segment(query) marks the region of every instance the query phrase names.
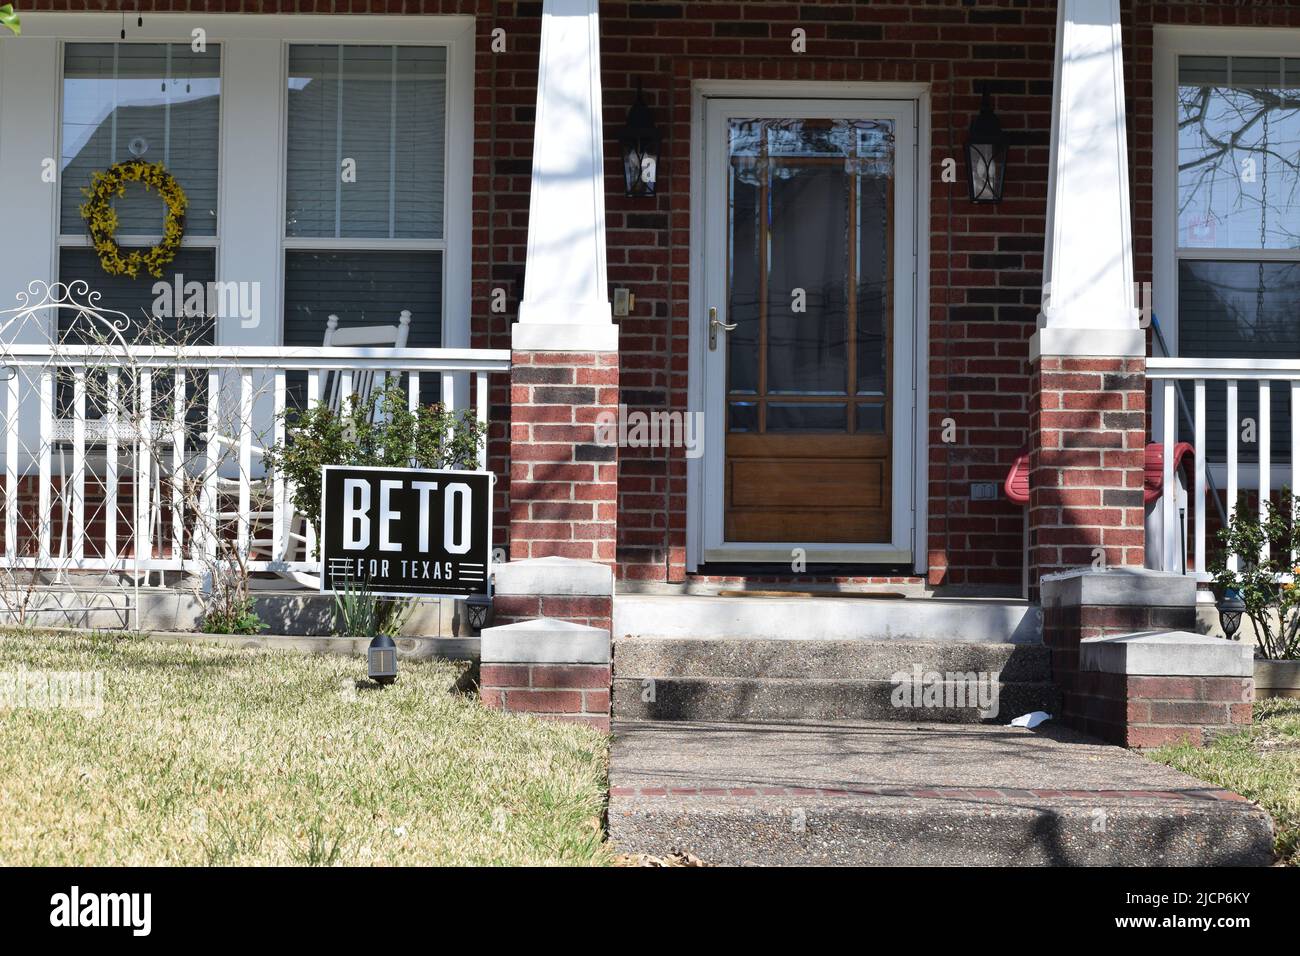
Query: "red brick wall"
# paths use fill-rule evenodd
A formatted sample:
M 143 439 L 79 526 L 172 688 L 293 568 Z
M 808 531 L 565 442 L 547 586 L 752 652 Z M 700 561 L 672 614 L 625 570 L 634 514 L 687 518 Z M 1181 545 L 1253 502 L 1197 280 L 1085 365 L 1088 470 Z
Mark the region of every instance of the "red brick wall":
M 622 321 L 622 389 L 628 405 L 685 408 L 690 227 L 690 82 L 698 78 L 926 81 L 931 84 L 930 229 L 930 406 L 929 579 L 933 584 L 1019 583 L 1022 552 L 1022 511 L 1004 500 L 970 502 L 971 481 L 1000 481 L 1027 439 L 1030 385 L 1027 349 L 1040 303 L 1056 0 L 956 0 L 793 3 L 670 2 L 602 3 L 602 46 L 607 128 L 613 131 L 630 105 L 636 76 L 645 80 L 647 99 L 668 136 L 660 197 L 652 204 L 621 199 L 613 142 L 606 142 L 610 167 L 610 284 L 630 286 L 637 296 L 637 314 Z M 1255 26 L 1300 26 L 1300 5 L 1286 0 L 1123 0 L 1137 280 L 1151 279 L 1152 22 Z M 620 574 L 626 578 L 681 580 L 685 562 L 685 460 L 660 449 L 623 449 L 620 467 Z M 975 207 L 964 199 L 964 186 L 940 181 L 941 161 L 952 156 L 965 174 L 961 145 L 979 103 L 976 84 L 987 84 L 1005 129 L 1023 132 L 1025 145 L 1011 149 L 1004 203 Z M 808 31 L 808 52 L 792 54 L 788 37 L 795 25 Z M 957 425 L 957 442 L 945 445 L 939 436 L 946 417 Z
M 98 559 L 106 556 L 125 559 L 135 557 L 135 484 L 130 480 L 119 481 L 115 508 L 110 508 L 106 481 L 87 473 L 83 503 L 83 543 L 85 559 Z M 75 548 L 71 510 L 75 490 L 71 478 L 66 501 L 62 493 L 63 477 L 54 474 L 51 479 L 50 508 L 45 518 L 40 510 L 39 478 L 36 474 L 19 477 L 18 487 L 15 552 L 19 557 L 32 557 L 39 553 L 42 524 L 49 525 L 50 551 L 57 565 L 63 558 L 70 560 Z M 173 523 L 170 482 L 164 478 L 158 487 L 162 507 L 150 514 L 155 526 L 151 531 L 151 557 L 167 559 L 177 557 L 173 549 Z M 238 513 L 238 494 L 221 490 L 217 500 L 221 513 Z M 7 507 L 4 478 L 0 476 L 0 552 L 4 547 Z M 250 529 L 251 540 L 269 541 L 271 534 L 270 522 L 254 519 Z M 238 533 L 238 521 L 231 519 L 217 524 L 221 540 L 234 541 Z M 196 532 L 196 518 L 188 513 L 183 526 L 182 545 L 187 550 Z M 110 552 L 107 546 L 107 529 L 115 512 L 116 549 Z M 255 560 L 270 559 L 269 549 L 253 547 L 252 556 Z M 153 497 L 153 488 L 141 491 L 142 496 Z
M 516 351 L 512 353 L 511 388 L 511 425 L 512 439 L 510 524 L 509 535 L 512 560 L 558 556 L 613 564 L 615 557 L 615 512 L 617 505 L 618 447 L 597 442 L 597 421 L 602 414 L 617 415 L 619 371 L 617 353 L 578 354 Z
M 480 699 L 485 706 L 499 710 L 530 714 L 539 717 L 585 724 L 603 732 L 608 732 L 610 727 L 610 688 L 613 668 L 608 664 L 483 664 L 480 673 Z
M 1133 748 L 1152 748 L 1185 741 L 1197 746 L 1207 743 L 1217 734 L 1241 729 L 1252 722 L 1253 679 L 1236 677 L 1185 677 L 1129 676 L 1111 673 L 1083 672 L 1078 675 L 1078 691 L 1084 696 L 1082 728 L 1105 740 Z
M 1031 416 L 1031 582 L 1037 582 L 1042 575 L 1077 567 L 1096 566 L 1101 561 L 1107 567 L 1144 566 L 1143 472 L 1146 426 L 1145 362 L 1141 359 L 1044 356 L 1034 369 Z
M 638 297 L 636 314 L 622 321 L 622 399 L 631 406 L 686 408 L 690 210 L 690 82 L 701 78 L 925 81 L 931 84 L 930 229 L 930 405 L 929 580 L 934 584 L 1019 583 L 1022 552 L 1022 511 L 1004 500 L 972 503 L 968 486 L 975 481 L 1001 482 L 1017 452 L 1027 444 L 1030 384 L 1027 351 L 1040 301 L 1056 0 L 956 0 L 793 3 L 669 2 L 601 3 L 606 129 L 615 131 L 632 99 L 637 76 L 667 140 L 661 194 L 652 204 L 621 199 L 615 144 L 608 140 L 610 283 L 629 286 Z M 1151 23 L 1194 23 L 1252 26 L 1300 26 L 1300 5 L 1282 0 L 1123 0 L 1137 280 L 1151 279 Z M 679 580 L 685 576 L 685 459 L 660 449 L 621 450 L 619 558 L 622 577 Z M 976 84 L 987 84 L 1005 129 L 1023 132 L 1025 144 L 1010 151 L 1005 202 L 978 208 L 964 199 L 964 186 L 940 181 L 941 161 L 952 156 L 965 174 L 961 145 L 979 102 Z M 808 31 L 808 52 L 792 54 L 788 37 L 795 25 Z M 946 445 L 939 437 L 946 417 L 957 425 L 957 441 Z
M 950 2 L 788 3 L 719 2 L 602 4 L 607 126 L 621 121 L 635 76 L 645 78 L 647 100 L 668 134 L 661 195 L 655 203 L 626 207 L 623 199 L 611 199 L 610 280 L 637 293 L 639 314 L 622 321 L 622 386 L 628 405 L 685 407 L 689 284 L 691 83 L 697 79 L 919 81 L 931 86 L 930 338 L 930 564 L 934 583 L 1019 582 L 1021 561 L 1021 512 L 1005 501 L 970 503 L 970 481 L 1001 481 L 1027 436 L 1028 348 L 1039 300 L 1055 4 L 981 3 L 972 7 Z M 620 479 L 620 573 L 628 578 L 680 580 L 685 575 L 685 458 L 659 449 L 623 449 Z M 961 142 L 979 103 L 976 82 L 987 82 L 1006 128 L 1029 131 L 1028 145 L 1013 148 L 1005 202 L 996 207 L 974 207 L 964 199 L 965 186 L 940 181 L 942 159 L 955 158 L 964 176 Z M 789 32 L 796 26 L 808 31 L 807 53 L 792 53 Z M 957 442 L 945 446 L 938 437 L 948 416 L 957 424 Z M 654 12 L 660 17 L 653 38 L 642 18 Z
M 1098 686 L 1098 677 L 1079 671 L 1080 642 L 1086 638 L 1113 636 L 1147 630 L 1177 630 L 1196 631 L 1195 607 L 1076 606 L 1046 606 L 1043 610 L 1043 642 L 1051 651 L 1053 681 L 1062 692 L 1062 720 L 1068 725 L 1085 731 L 1104 735 L 1106 729 L 1089 722 L 1100 720 L 1105 724 L 1113 715 L 1097 713 L 1094 698 L 1110 689 Z
M 1006 501 L 969 502 L 970 481 L 1001 481 L 1027 436 L 1030 374 L 1026 356 L 1040 297 L 1056 0 L 900 0 L 789 2 L 647 0 L 601 3 L 608 188 L 608 258 L 610 287 L 627 286 L 637 297 L 635 313 L 621 321 L 621 398 L 635 409 L 686 409 L 690 208 L 690 84 L 696 78 L 921 81 L 931 84 L 930 353 L 930 466 L 928 559 L 932 583 L 1019 583 L 1022 511 Z M 508 0 L 145 0 L 145 10 L 331 13 L 477 14 L 472 314 L 475 346 L 506 348 L 522 290 L 541 2 Z M 1300 6 L 1283 0 L 1124 0 L 1137 279 L 1151 279 L 1151 48 L 1153 22 L 1300 26 Z M 621 449 L 619 468 L 619 573 L 628 579 L 681 580 L 685 575 L 686 461 L 680 450 Z M 965 175 L 960 143 L 979 104 L 976 83 L 987 83 L 1005 128 L 1026 133 L 1026 145 L 1011 149 L 1005 202 L 978 208 L 964 200 L 964 186 L 940 181 L 941 161 L 951 156 Z M 615 137 L 639 80 L 666 139 L 660 195 L 651 201 L 623 199 Z M 509 523 L 508 386 L 500 381 L 492 394 L 491 463 L 501 476 L 496 527 L 502 544 Z M 119 6 L 93 0 L 31 0 L 24 9 L 116 10 Z M 796 25 L 807 31 L 808 52 L 792 53 L 788 35 Z M 508 52 L 491 53 L 491 31 L 505 29 Z M 944 445 L 939 434 L 947 417 L 957 425 L 957 442 Z M 507 291 L 507 312 L 489 311 L 494 288 Z

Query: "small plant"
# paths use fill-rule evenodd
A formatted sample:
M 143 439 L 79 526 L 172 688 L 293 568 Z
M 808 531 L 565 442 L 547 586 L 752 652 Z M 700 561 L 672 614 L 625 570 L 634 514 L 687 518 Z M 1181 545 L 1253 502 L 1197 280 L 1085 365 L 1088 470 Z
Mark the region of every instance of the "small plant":
M 1267 659 L 1290 660 L 1300 658 L 1300 563 L 1300 513 L 1290 489 L 1283 487 L 1278 504 L 1271 500 L 1265 502 L 1265 514 L 1262 522 L 1256 511 L 1243 502 L 1238 505 L 1227 527 L 1217 533 L 1224 548 L 1212 559 L 1213 582 L 1221 593 L 1232 590 L 1240 595 L 1256 633 L 1256 655 Z M 1228 559 L 1234 555 L 1237 559 L 1237 570 L 1230 570 Z
M 293 490 L 293 504 L 319 534 L 322 467 L 328 465 L 474 469 L 485 437 L 485 430 L 469 409 L 457 414 L 437 405 L 422 406 L 413 411 L 408 406 L 408 394 L 394 381 L 360 401 L 349 398 L 340 412 L 323 403 L 304 410 L 286 410 L 286 441 L 268 449 L 263 459 L 269 473 L 282 475 Z
M 202 627 L 205 633 L 215 633 L 245 635 L 254 635 L 260 633 L 266 626 L 256 612 L 254 599 L 247 594 L 225 601 L 217 600 L 204 616 Z
M 344 582 L 343 589 L 335 592 L 335 632 L 340 637 L 368 638 L 382 635 L 397 637 L 410 608 L 410 602 L 399 599 L 378 598 L 370 590 L 366 581 L 355 583 L 349 580 Z

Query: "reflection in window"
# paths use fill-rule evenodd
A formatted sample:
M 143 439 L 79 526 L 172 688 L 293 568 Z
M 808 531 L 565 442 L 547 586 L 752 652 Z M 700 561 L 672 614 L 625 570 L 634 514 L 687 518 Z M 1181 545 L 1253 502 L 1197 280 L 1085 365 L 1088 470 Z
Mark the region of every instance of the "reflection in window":
M 1300 57 L 1179 57 L 1178 114 L 1178 246 L 1191 248 L 1300 249 Z
M 66 43 L 61 108 L 61 156 L 58 276 L 60 282 L 84 281 L 104 310 L 125 313 L 130 323 L 123 333 L 127 339 L 204 344 L 213 342 L 212 322 L 205 314 L 187 314 L 180 322 L 174 294 L 160 295 L 155 288 L 160 281 L 183 291 L 187 283 L 207 284 L 215 279 L 220 111 L 220 53 L 217 44 L 197 53 L 186 43 Z M 142 270 L 136 277 L 106 274 L 90 244 L 80 210 L 94 173 L 131 159 L 163 164 L 184 190 L 189 201 L 181 250 L 159 279 Z M 161 235 L 167 208 L 157 193 L 133 182 L 111 203 L 119 221 L 117 241 L 125 249 L 151 246 Z M 80 330 L 68 328 L 61 315 L 59 333 L 77 335 Z
M 729 405 L 729 412 L 728 431 L 735 433 L 755 433 L 759 431 L 758 405 L 751 402 L 734 402 Z
M 732 406 L 730 430 L 842 432 L 876 431 L 874 413 L 857 414 L 857 404 L 875 404 L 888 393 L 890 381 L 888 357 L 892 308 L 892 221 L 895 131 L 893 121 L 806 118 L 732 119 L 729 123 L 729 225 L 727 321 L 737 326 L 726 338 L 729 395 L 745 404 Z M 752 418 L 738 418 L 737 407 L 753 408 Z M 849 399 L 847 404 L 818 401 L 832 396 Z
M 1180 56 L 1178 66 L 1178 145 L 1177 236 L 1179 353 L 1184 356 L 1222 358 L 1300 358 L 1300 262 L 1291 257 L 1300 245 L 1300 57 Z M 1207 383 L 1207 460 L 1223 462 L 1227 449 L 1226 392 L 1223 383 Z M 1285 389 L 1273 388 L 1272 447 L 1274 461 L 1290 460 L 1290 444 Z M 1258 392 L 1252 383 L 1243 382 L 1239 392 L 1238 418 L 1258 420 Z M 1246 460 L 1251 460 L 1250 448 L 1241 447 Z M 1193 440 L 1181 421 L 1184 439 Z M 1193 400 L 1189 382 L 1184 395 Z
M 86 234 L 79 207 L 86 201 L 81 189 L 90 187 L 92 174 L 119 162 L 137 158 L 150 163 L 163 163 L 184 189 L 189 200 L 185 226 L 187 237 L 216 235 L 220 86 L 218 45 L 209 45 L 205 53 L 194 52 L 188 44 L 72 43 L 65 46 L 61 137 L 60 232 L 67 237 Z M 160 236 L 165 208 L 157 196 L 135 183 L 113 204 L 120 221 L 118 236 Z
M 843 432 L 846 428 L 846 408 L 845 404 L 819 403 L 784 403 L 770 402 L 767 406 L 767 432 L 795 431 L 800 432 Z

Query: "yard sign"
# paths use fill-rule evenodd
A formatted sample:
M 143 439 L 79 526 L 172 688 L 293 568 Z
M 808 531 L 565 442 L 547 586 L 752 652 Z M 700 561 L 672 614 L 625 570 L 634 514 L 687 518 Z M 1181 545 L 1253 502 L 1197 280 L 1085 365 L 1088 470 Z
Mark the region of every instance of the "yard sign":
M 321 591 L 332 592 L 365 584 L 373 594 L 391 596 L 471 595 L 486 593 L 491 559 L 493 475 L 489 472 L 375 467 L 324 466 L 322 480 Z

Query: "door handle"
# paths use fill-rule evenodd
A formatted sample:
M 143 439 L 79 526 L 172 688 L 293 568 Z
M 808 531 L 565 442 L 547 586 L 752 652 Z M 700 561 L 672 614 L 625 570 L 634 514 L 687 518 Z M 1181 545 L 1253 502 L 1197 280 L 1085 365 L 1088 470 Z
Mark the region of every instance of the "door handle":
M 721 329 L 728 332 L 734 331 L 738 326 L 738 324 L 728 324 L 721 321 L 717 318 L 717 307 L 710 307 L 709 312 L 709 348 L 711 351 L 716 350 L 718 339 L 718 330 Z

